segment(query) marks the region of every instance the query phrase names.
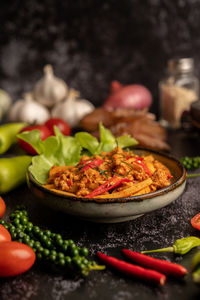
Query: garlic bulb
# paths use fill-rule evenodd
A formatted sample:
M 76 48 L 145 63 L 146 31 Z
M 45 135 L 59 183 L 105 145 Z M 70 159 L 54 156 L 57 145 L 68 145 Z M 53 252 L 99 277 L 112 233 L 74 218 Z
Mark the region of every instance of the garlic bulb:
M 78 99 L 80 94 L 79 93 L 79 92 L 73 89 L 70 89 L 69 92 L 68 98 L 63 102 L 57 104 L 52 110 L 52 117 L 57 117 L 61 118 L 65 121 L 72 127 L 73 127 L 77 126 L 82 117 L 91 112 L 94 110 L 94 105 L 90 102 L 88 100 L 82 99 Z
M 44 77 L 37 82 L 34 89 L 34 96 L 35 100 L 45 106 L 50 107 L 54 106 L 57 102 L 59 102 L 65 98 L 66 98 L 68 90 L 68 88 L 66 84 L 63 80 L 58 78 L 54 76 L 53 71 L 53 69 L 51 65 L 46 65 L 44 68 Z
M 25 99 L 16 101 L 12 107 L 9 114 L 9 120 L 12 121 L 16 122 L 21 121 L 26 122 L 31 124 L 34 123 L 38 124 L 42 124 L 47 121 L 50 117 L 50 114 L 47 108 L 45 107 L 33 100 L 32 95 L 31 93 L 26 93 L 25 95 Z

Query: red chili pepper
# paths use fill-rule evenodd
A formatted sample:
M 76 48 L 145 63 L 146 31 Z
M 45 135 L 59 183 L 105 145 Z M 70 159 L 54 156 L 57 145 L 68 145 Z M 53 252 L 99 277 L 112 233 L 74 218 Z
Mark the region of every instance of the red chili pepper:
M 135 265 L 126 262 L 115 258 L 111 256 L 108 256 L 102 253 L 98 252 L 97 254 L 103 263 L 127 275 L 140 279 L 144 281 L 153 283 L 155 284 L 164 285 L 166 281 L 166 277 L 165 275 L 154 270 L 148 269 Z
M 142 157 L 136 157 L 134 158 L 138 161 L 143 161 L 145 159 Z
M 89 162 L 84 166 L 83 167 L 81 170 L 82 171 L 84 171 L 90 168 L 94 168 L 101 165 L 103 162 L 104 161 L 99 159 L 95 159 L 93 160 L 90 162 Z
M 167 179 L 171 179 L 173 176 L 171 174 L 167 174 Z
M 158 259 L 139 253 L 127 249 L 123 249 L 122 251 L 125 256 L 136 263 L 144 267 L 153 269 L 170 276 L 177 277 L 177 278 L 185 276 L 188 273 L 186 268 L 178 264 L 172 263 L 164 260 Z
M 56 172 L 54 175 L 54 177 L 58 177 L 62 174 L 61 170 L 60 172 Z
M 128 182 L 132 181 L 126 178 L 120 178 L 116 176 L 115 176 L 111 178 L 94 190 L 89 194 L 86 196 L 84 197 L 89 198 L 93 198 L 93 197 L 104 193 L 121 185 L 122 182 Z
M 141 166 L 147 174 L 151 177 L 152 175 L 150 171 L 146 165 L 140 160 L 142 159 L 138 159 L 134 162 L 137 164 Z
M 71 186 L 72 185 L 72 181 L 70 180 L 68 180 L 67 183 L 68 186 Z

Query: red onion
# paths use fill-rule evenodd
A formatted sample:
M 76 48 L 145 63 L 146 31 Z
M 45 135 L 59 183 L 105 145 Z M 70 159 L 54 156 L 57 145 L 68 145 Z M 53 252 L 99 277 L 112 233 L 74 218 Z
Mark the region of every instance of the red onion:
M 111 84 L 110 94 L 103 104 L 103 107 L 107 110 L 111 110 L 117 108 L 132 108 L 136 110 L 140 110 L 145 108 L 149 108 L 152 102 L 152 96 L 150 92 L 145 86 L 137 84 L 126 85 L 122 85 L 117 81 L 113 81 Z

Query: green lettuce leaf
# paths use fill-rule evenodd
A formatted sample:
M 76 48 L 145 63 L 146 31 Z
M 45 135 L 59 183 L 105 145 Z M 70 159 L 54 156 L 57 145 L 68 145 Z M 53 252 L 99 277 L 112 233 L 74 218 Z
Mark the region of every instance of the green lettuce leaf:
M 90 134 L 86 132 L 79 132 L 75 134 L 75 139 L 79 142 L 82 147 L 82 148 L 87 149 L 90 153 L 95 154 L 96 154 L 97 148 L 98 150 L 99 143 L 97 139 L 98 138 L 96 138 Z
M 108 152 L 113 150 L 117 145 L 115 137 L 114 137 L 109 129 L 105 128 L 101 122 L 99 124 L 100 139 L 99 152 Z
M 104 152 L 108 152 L 112 150 L 117 146 L 119 146 L 123 148 L 133 146 L 137 144 L 137 141 L 128 135 L 121 136 L 116 139 L 108 129 L 106 129 L 100 122 L 99 126 L 100 136 L 100 143 L 95 137 L 90 134 L 86 132 L 82 132 L 76 133 L 74 137 L 70 136 L 64 136 L 55 125 L 54 129 L 55 131 L 55 136 L 49 136 L 46 140 L 42 141 L 40 138 L 40 134 L 39 130 L 25 131 L 17 135 L 17 137 L 23 140 L 31 145 L 38 153 L 38 155 L 32 158 L 32 164 L 29 168 L 29 170 L 36 181 L 44 185 L 47 181 L 49 171 L 54 164 L 59 166 L 66 165 L 75 165 L 79 162 L 82 155 L 85 154 L 89 155 L 99 154 L 103 151 Z
M 137 145 L 138 144 L 137 140 L 133 138 L 129 135 L 122 135 L 124 136 L 117 137 L 116 140 L 119 147 L 124 148 L 125 148 Z

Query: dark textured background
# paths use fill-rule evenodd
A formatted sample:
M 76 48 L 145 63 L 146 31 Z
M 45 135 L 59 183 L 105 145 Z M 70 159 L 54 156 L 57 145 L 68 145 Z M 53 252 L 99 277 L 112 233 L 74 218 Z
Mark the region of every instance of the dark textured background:
M 48 62 L 54 66 L 56 75 L 60 76 L 72 87 L 80 90 L 83 96 L 99 106 L 108 93 L 110 83 L 114 78 L 124 83 L 142 83 L 150 89 L 154 96 L 152 111 L 158 113 L 158 81 L 162 76 L 168 58 L 179 56 L 195 57 L 197 73 L 200 63 L 200 0 L 145 0 L 102 1 L 92 0 L 63 0 L 7 1 L 0 2 L 0 87 L 9 91 L 15 100 L 25 92 L 31 90 L 34 84 L 42 75 L 42 68 Z M 199 178 L 189 180 L 184 195 L 167 207 L 151 213 L 136 220 L 119 224 L 92 224 L 71 219 L 64 215 L 48 212 L 36 204 L 35 199 L 25 185 L 6 195 L 7 214 L 14 210 L 17 204 L 22 203 L 27 205 L 33 222 L 51 230 L 62 233 L 67 238 L 72 238 L 80 245 L 87 245 L 94 259 L 98 249 L 120 258 L 121 248 L 126 246 L 137 251 L 170 245 L 178 238 L 189 235 L 200 235 L 190 226 L 190 218 L 200 210 L 199 197 Z M 0 300 L 62 300 L 66 299 L 121 300 L 137 299 L 141 300 L 172 300 L 199 300 L 200 289 L 192 282 L 190 274 L 182 281 L 170 279 L 162 289 L 127 278 L 109 270 L 102 272 L 93 272 L 87 280 L 80 279 L 72 280 L 58 272 L 54 273 L 44 267 L 36 265 L 28 272 L 15 278 L 0 280 Z M 169 136 L 169 142 L 176 156 L 197 155 L 200 151 L 199 138 L 176 133 Z M 160 257 L 181 263 L 189 269 L 191 260 L 195 250 L 181 258 L 163 253 Z
M 1 1 L 0 12 L 1 27 L 0 40 L 0 87 L 4 88 L 9 91 L 15 100 L 26 91 L 31 90 L 35 81 L 41 77 L 43 66 L 47 63 L 51 63 L 55 69 L 55 73 L 66 81 L 72 87 L 80 90 L 83 97 L 90 99 L 95 105 L 99 106 L 108 94 L 110 82 L 115 78 L 125 84 L 137 82 L 146 85 L 154 95 L 154 104 L 151 110 L 158 113 L 158 81 L 162 76 L 168 58 L 180 56 L 195 57 L 197 73 L 200 62 L 200 0 L 179 0 L 175 1 L 163 0 L 148 0 L 144 1 L 136 0 L 79 0 L 73 1 L 53 0 Z

